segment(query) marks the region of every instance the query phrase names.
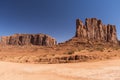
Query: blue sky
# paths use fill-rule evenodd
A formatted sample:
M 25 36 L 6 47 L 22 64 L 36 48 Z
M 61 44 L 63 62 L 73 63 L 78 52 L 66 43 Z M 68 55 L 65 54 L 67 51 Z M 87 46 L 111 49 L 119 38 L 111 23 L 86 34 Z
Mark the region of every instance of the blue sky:
M 104 24 L 111 24 L 116 25 L 117 29 L 117 33 L 119 40 L 120 38 L 120 0 L 0 0 L 0 36 L 6 35 L 10 35 L 16 33 L 41 33 L 48 34 L 57 39 L 58 42 L 61 42 L 69 39 L 74 36 L 76 27 L 75 25 L 75 21 L 78 17 L 79 18 L 83 21 L 86 19 L 84 18 L 90 18 L 95 17 L 102 20 Z

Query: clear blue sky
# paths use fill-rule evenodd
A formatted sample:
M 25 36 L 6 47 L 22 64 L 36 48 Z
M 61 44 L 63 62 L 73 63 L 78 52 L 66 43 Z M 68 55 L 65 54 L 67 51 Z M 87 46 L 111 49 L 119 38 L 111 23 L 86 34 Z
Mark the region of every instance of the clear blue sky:
M 95 17 L 102 20 L 104 24 L 109 24 L 107 23 L 113 24 L 117 26 L 117 34 L 120 40 L 120 0 L 0 0 L 0 35 L 10 35 L 16 33 L 43 33 L 48 34 L 57 39 L 58 42 L 61 42 L 69 39 L 74 36 L 75 32 L 75 27 L 76 29 L 75 22 L 76 18 L 80 18 L 83 22 L 85 19 L 86 18 L 90 18 Z

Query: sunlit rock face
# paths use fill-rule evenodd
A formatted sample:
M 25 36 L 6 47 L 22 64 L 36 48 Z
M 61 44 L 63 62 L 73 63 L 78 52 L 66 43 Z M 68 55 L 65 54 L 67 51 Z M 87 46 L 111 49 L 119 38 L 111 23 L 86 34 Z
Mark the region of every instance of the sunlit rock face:
M 116 30 L 116 26 L 114 25 L 109 25 L 111 24 L 105 25 L 103 24 L 102 21 L 95 18 L 86 18 L 85 23 L 84 25 L 83 22 L 81 20 L 77 19 L 76 22 L 76 32 L 75 37 L 76 37 L 82 40 L 96 41 L 101 42 L 109 42 L 118 44 L 118 42 Z
M 13 34 L 15 35 L 7 36 L 2 36 L 1 39 L 1 44 L 6 45 L 34 45 L 47 46 L 52 46 L 57 44 L 55 43 L 57 43 L 55 39 L 47 35 L 43 34 Z

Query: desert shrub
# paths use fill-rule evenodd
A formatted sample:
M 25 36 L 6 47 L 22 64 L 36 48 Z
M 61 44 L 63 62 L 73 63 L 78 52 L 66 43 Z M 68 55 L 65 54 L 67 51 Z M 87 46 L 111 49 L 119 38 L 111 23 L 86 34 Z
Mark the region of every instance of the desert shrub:
M 69 51 L 68 54 L 73 54 L 75 52 L 73 51 Z
M 78 49 L 79 53 L 81 50 L 82 49 Z
M 53 56 L 55 56 L 55 54 L 50 54 Z
M 63 54 L 68 54 L 69 55 L 74 54 L 74 51 L 69 51 Z
M 104 48 L 102 47 L 96 47 L 95 50 L 103 52 L 104 50 Z
M 79 52 L 85 49 L 84 47 L 80 48 L 79 48 L 75 51 L 79 51 Z
M 90 49 L 87 51 L 92 52 L 94 51 L 94 49 Z
M 111 52 L 111 50 L 108 50 L 108 52 Z
M 114 50 L 119 50 L 120 48 L 120 46 L 116 47 L 114 47 Z
M 38 51 L 38 48 L 35 48 L 31 49 L 31 52 L 35 52 Z

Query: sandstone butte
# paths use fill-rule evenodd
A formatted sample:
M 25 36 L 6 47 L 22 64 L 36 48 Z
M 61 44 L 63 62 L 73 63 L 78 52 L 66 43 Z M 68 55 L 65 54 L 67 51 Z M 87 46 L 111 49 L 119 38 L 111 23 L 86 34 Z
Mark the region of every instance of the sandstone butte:
M 78 19 L 76 21 L 76 33 L 75 37 L 77 37 L 82 40 L 86 40 L 100 42 L 109 42 L 113 43 L 118 44 L 118 42 L 116 30 L 116 26 L 114 25 L 109 25 L 111 24 L 105 25 L 103 24 L 101 20 L 97 20 L 96 18 L 89 18 L 91 19 L 87 18 L 86 18 L 85 22 L 85 26 L 82 21 Z
M 105 25 L 103 24 L 102 21 L 95 18 L 86 18 L 85 23 L 84 25 L 83 22 L 81 20 L 77 19 L 76 22 L 76 32 L 75 36 L 71 39 L 70 40 L 74 39 L 74 38 L 80 41 L 80 42 L 84 42 L 83 41 L 87 43 L 87 42 L 91 42 L 91 44 L 96 42 L 96 43 L 98 42 L 103 43 L 118 44 L 119 44 L 119 42 L 117 38 L 116 26 L 114 25 L 109 25 L 111 24 Z M 13 34 L 15 35 L 7 36 L 3 36 L 1 37 L 1 41 L 0 43 L 3 45 L 33 45 L 48 46 L 52 46 L 57 44 L 57 41 L 53 38 L 45 34 Z M 70 41 L 65 41 L 68 42 Z
M 15 35 L 7 36 L 2 36 L 1 39 L 1 45 L 34 45 L 47 46 L 52 46 L 57 44 L 55 43 L 57 43 L 55 39 L 50 36 L 49 36 L 45 34 L 13 34 Z

